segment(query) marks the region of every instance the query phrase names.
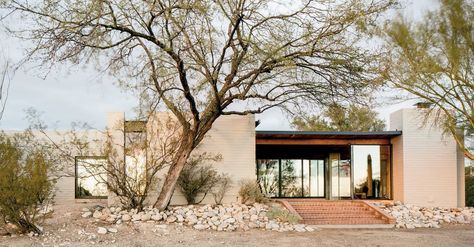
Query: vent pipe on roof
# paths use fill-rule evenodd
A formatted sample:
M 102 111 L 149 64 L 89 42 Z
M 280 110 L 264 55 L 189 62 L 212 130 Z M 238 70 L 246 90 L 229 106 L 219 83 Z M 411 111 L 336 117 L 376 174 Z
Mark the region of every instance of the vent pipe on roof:
M 432 104 L 433 103 L 425 102 L 419 102 L 413 105 L 417 107 L 417 108 L 424 109 L 431 108 Z

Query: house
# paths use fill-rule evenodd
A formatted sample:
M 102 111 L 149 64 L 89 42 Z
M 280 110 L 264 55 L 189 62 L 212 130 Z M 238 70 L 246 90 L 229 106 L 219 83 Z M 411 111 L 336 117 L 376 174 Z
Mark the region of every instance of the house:
M 425 109 L 412 108 L 398 110 L 390 115 L 390 131 L 374 132 L 315 132 L 293 131 L 255 131 L 255 116 L 223 116 L 218 119 L 197 150 L 221 154 L 222 159 L 213 165 L 219 172 L 227 173 L 235 182 L 224 198 L 224 202 L 238 202 L 238 181 L 245 179 L 257 180 L 262 190 L 267 196 L 275 198 L 301 198 L 325 200 L 394 200 L 421 206 L 464 207 L 464 159 L 453 138 L 433 126 L 422 126 L 421 112 Z M 87 200 L 108 199 L 111 204 L 115 203 L 113 197 L 106 187 L 95 182 L 81 168 L 81 162 L 101 162 L 102 156 L 83 156 L 78 155 L 74 167 L 74 176 L 61 178 L 57 185 L 56 203 L 69 203 Z M 154 125 L 146 122 L 127 121 L 123 113 L 108 113 L 107 124 L 113 139 L 122 150 L 124 162 L 135 167 L 134 172 L 139 173 L 147 154 L 137 152 L 130 153 L 124 152 L 127 142 L 125 136 L 153 130 Z M 171 204 L 182 204 L 186 202 L 180 191 L 176 190 L 172 198 Z M 167 113 L 157 113 L 154 118 L 162 119 Z M 202 203 L 212 203 L 213 199 L 208 196 Z M 91 136 L 100 137 L 100 132 L 89 132 Z

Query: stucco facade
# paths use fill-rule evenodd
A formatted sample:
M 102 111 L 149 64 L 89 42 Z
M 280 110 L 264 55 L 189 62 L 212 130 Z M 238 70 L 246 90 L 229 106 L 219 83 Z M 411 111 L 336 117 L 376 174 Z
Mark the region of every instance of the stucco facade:
M 425 206 L 459 207 L 464 206 L 464 162 L 453 137 L 448 134 L 443 133 L 441 129 L 433 125 L 427 124 L 423 124 L 423 109 L 403 109 L 391 114 L 390 126 L 390 130 L 401 130 L 403 134 L 392 139 L 393 155 L 393 176 L 394 200 L 399 200 L 411 204 Z

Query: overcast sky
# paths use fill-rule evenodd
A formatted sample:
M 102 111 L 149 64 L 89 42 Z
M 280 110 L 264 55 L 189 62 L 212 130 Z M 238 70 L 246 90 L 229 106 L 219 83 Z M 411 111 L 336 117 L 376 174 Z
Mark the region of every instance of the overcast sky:
M 67 129 L 71 122 L 78 121 L 87 122 L 96 128 L 104 128 L 106 112 L 126 112 L 127 116 L 133 116 L 132 109 L 137 103 L 137 99 L 113 85 L 115 80 L 110 77 L 101 75 L 92 68 L 74 67 L 64 67 L 59 70 L 55 70 L 42 79 L 37 70 L 29 68 L 23 68 L 17 71 L 11 81 L 6 109 L 0 123 L 0 128 L 4 130 L 17 130 L 28 127 L 28 122 L 25 118 L 25 109 L 33 108 L 42 113 L 42 118 L 51 128 Z M 24 57 L 23 48 L 24 44 L 6 35 L 4 30 L 0 30 L 0 45 L 5 57 L 14 62 L 18 61 Z M 275 130 L 282 130 L 290 128 L 287 118 L 277 110 L 273 110 L 256 117 L 262 122 L 258 129 Z M 407 6 L 402 13 L 407 17 L 417 20 L 429 9 L 437 8 L 438 0 L 413 0 L 402 2 Z M 387 121 L 390 113 L 403 107 L 410 107 L 414 102 L 406 102 L 397 104 L 388 104 L 377 109 L 381 117 Z

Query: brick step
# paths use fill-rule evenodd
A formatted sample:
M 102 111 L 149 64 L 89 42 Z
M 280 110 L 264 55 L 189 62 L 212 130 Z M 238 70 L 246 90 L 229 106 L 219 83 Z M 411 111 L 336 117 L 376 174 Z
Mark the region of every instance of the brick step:
M 350 204 L 329 204 L 311 203 L 290 203 L 290 205 L 295 206 L 304 206 L 321 207 L 366 207 L 362 204 L 358 204 L 356 203 Z
M 334 213 L 328 213 L 330 214 L 324 213 L 312 213 L 302 212 L 298 212 L 299 215 L 305 219 L 308 217 L 308 218 L 313 217 L 333 217 L 346 218 L 344 217 L 351 218 L 355 218 L 362 217 L 360 218 L 369 217 L 379 217 L 381 216 L 374 213 L 359 214 L 355 213 L 340 213 L 342 212 Z
M 383 224 L 387 224 L 389 223 L 385 221 L 380 219 L 362 220 L 346 220 L 348 219 L 343 220 L 339 219 L 340 220 L 304 220 L 304 224 L 313 225 L 356 225 Z
M 339 210 L 350 211 L 358 211 L 356 212 L 370 211 L 370 209 L 363 207 L 314 207 L 304 206 L 306 207 L 298 206 L 293 206 L 294 209 L 298 211 L 302 211 L 313 210 L 318 211 L 316 210 L 323 211 L 335 211 Z

